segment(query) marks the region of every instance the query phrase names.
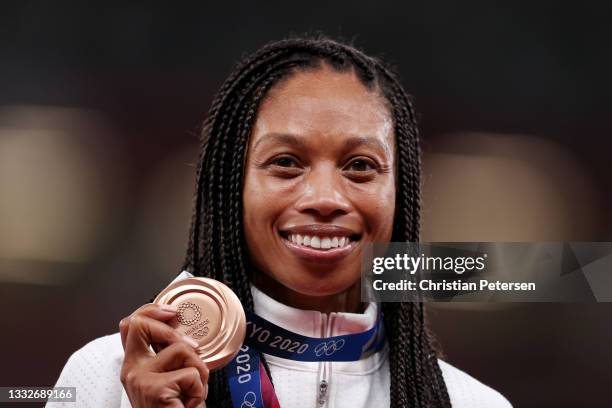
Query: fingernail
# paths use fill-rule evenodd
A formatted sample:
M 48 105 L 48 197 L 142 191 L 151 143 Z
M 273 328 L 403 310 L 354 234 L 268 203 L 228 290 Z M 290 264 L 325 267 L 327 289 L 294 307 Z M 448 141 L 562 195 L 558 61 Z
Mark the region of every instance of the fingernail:
M 195 348 L 199 346 L 199 344 L 192 338 L 188 336 L 184 335 L 183 337 L 182 335 L 183 340 Z
M 163 311 L 176 313 L 178 310 L 176 306 L 175 305 L 167 304 L 160 304 L 159 307 L 159 309 Z

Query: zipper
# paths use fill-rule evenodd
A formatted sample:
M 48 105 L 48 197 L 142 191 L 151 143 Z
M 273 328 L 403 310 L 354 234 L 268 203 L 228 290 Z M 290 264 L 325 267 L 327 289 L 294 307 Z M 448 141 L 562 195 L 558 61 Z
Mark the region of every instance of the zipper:
M 326 406 L 327 400 L 327 396 L 328 384 L 327 380 L 323 379 L 322 378 L 319 382 L 318 396 L 317 400 L 318 404 L 318 407 L 322 407 Z
M 332 362 L 321 362 L 319 366 L 317 393 L 317 408 L 323 408 L 327 407 L 329 398 L 329 391 L 331 372 L 331 366 Z M 321 337 L 330 337 L 332 332 L 333 325 L 335 318 L 335 313 L 331 312 L 328 316 L 327 314 L 322 314 Z

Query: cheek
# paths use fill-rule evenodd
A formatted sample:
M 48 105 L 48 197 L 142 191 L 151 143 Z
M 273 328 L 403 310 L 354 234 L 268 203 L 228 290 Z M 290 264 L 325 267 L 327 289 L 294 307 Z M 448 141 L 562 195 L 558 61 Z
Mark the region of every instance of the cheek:
M 287 206 L 288 193 L 287 188 L 283 183 L 275 183 L 271 182 L 264 176 L 259 176 L 256 171 L 251 171 L 245 179 L 243 194 L 243 213 L 245 228 L 247 235 L 261 236 L 273 230 L 275 224 L 279 217 Z M 254 237 L 247 236 L 247 240 Z
M 248 238 L 252 238 L 262 233 L 261 229 L 264 221 L 268 218 L 267 212 L 270 211 L 270 207 L 266 205 L 263 199 L 267 194 L 258 187 L 256 183 L 251 182 L 247 182 L 244 189 L 243 204 L 243 214 L 246 232 L 247 234 L 247 240 L 252 241 Z
M 379 184 L 376 188 L 365 188 L 360 191 L 357 200 L 360 210 L 364 217 L 365 224 L 365 228 L 373 241 L 388 241 L 391 239 L 395 209 L 395 186 L 392 176 L 387 182 Z

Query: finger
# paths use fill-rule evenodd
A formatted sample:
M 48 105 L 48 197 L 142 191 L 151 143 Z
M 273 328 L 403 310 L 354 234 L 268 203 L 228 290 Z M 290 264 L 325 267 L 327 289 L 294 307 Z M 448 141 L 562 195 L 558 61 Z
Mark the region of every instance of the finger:
M 149 371 L 160 372 L 171 371 L 185 367 L 194 367 L 199 371 L 201 379 L 204 384 L 208 384 L 209 371 L 208 367 L 200 358 L 193 347 L 185 342 L 177 342 L 162 350 L 153 360 L 152 358 L 148 364 Z
M 124 318 L 119 322 L 119 330 L 123 349 L 125 350 L 129 324 L 128 322 L 129 320 L 129 316 Z
M 130 320 L 130 329 L 128 333 L 126 341 L 125 356 L 126 363 L 131 362 L 131 359 L 137 359 L 144 356 L 150 356 L 152 353 L 149 348 L 151 343 L 170 344 L 181 341 L 185 341 L 195 347 L 198 344 L 192 339 L 182 335 L 171 327 L 164 323 L 142 315 L 136 314 Z
M 205 402 L 198 398 L 190 398 L 185 401 L 185 408 L 206 408 L 206 406 Z
M 119 329 L 121 337 L 122 345 L 125 351 L 126 341 L 131 317 L 138 315 L 146 316 L 159 321 L 167 321 L 176 315 L 177 311 L 176 307 L 172 305 L 165 305 L 151 304 L 151 303 L 142 306 L 130 315 L 122 319 L 119 323 Z
M 192 367 L 189 367 L 160 374 L 162 376 L 164 383 L 169 385 L 170 389 L 174 386 L 179 387 L 174 389 L 180 397 L 187 401 L 192 399 L 196 399 L 196 405 L 202 403 L 206 396 L 206 388 L 201 381 L 199 371 Z

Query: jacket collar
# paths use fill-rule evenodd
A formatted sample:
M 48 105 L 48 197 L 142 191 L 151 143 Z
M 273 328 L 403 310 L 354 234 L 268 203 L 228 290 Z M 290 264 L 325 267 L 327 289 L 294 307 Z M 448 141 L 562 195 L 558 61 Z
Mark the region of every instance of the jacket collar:
M 378 305 L 373 302 L 368 304 L 364 313 L 338 313 L 334 312 L 327 314 L 318 311 L 297 309 L 279 302 L 252 285 L 251 290 L 253 297 L 255 312 L 261 317 L 277 325 L 301 335 L 312 337 L 327 337 L 362 332 L 372 328 L 376 322 L 378 311 Z

